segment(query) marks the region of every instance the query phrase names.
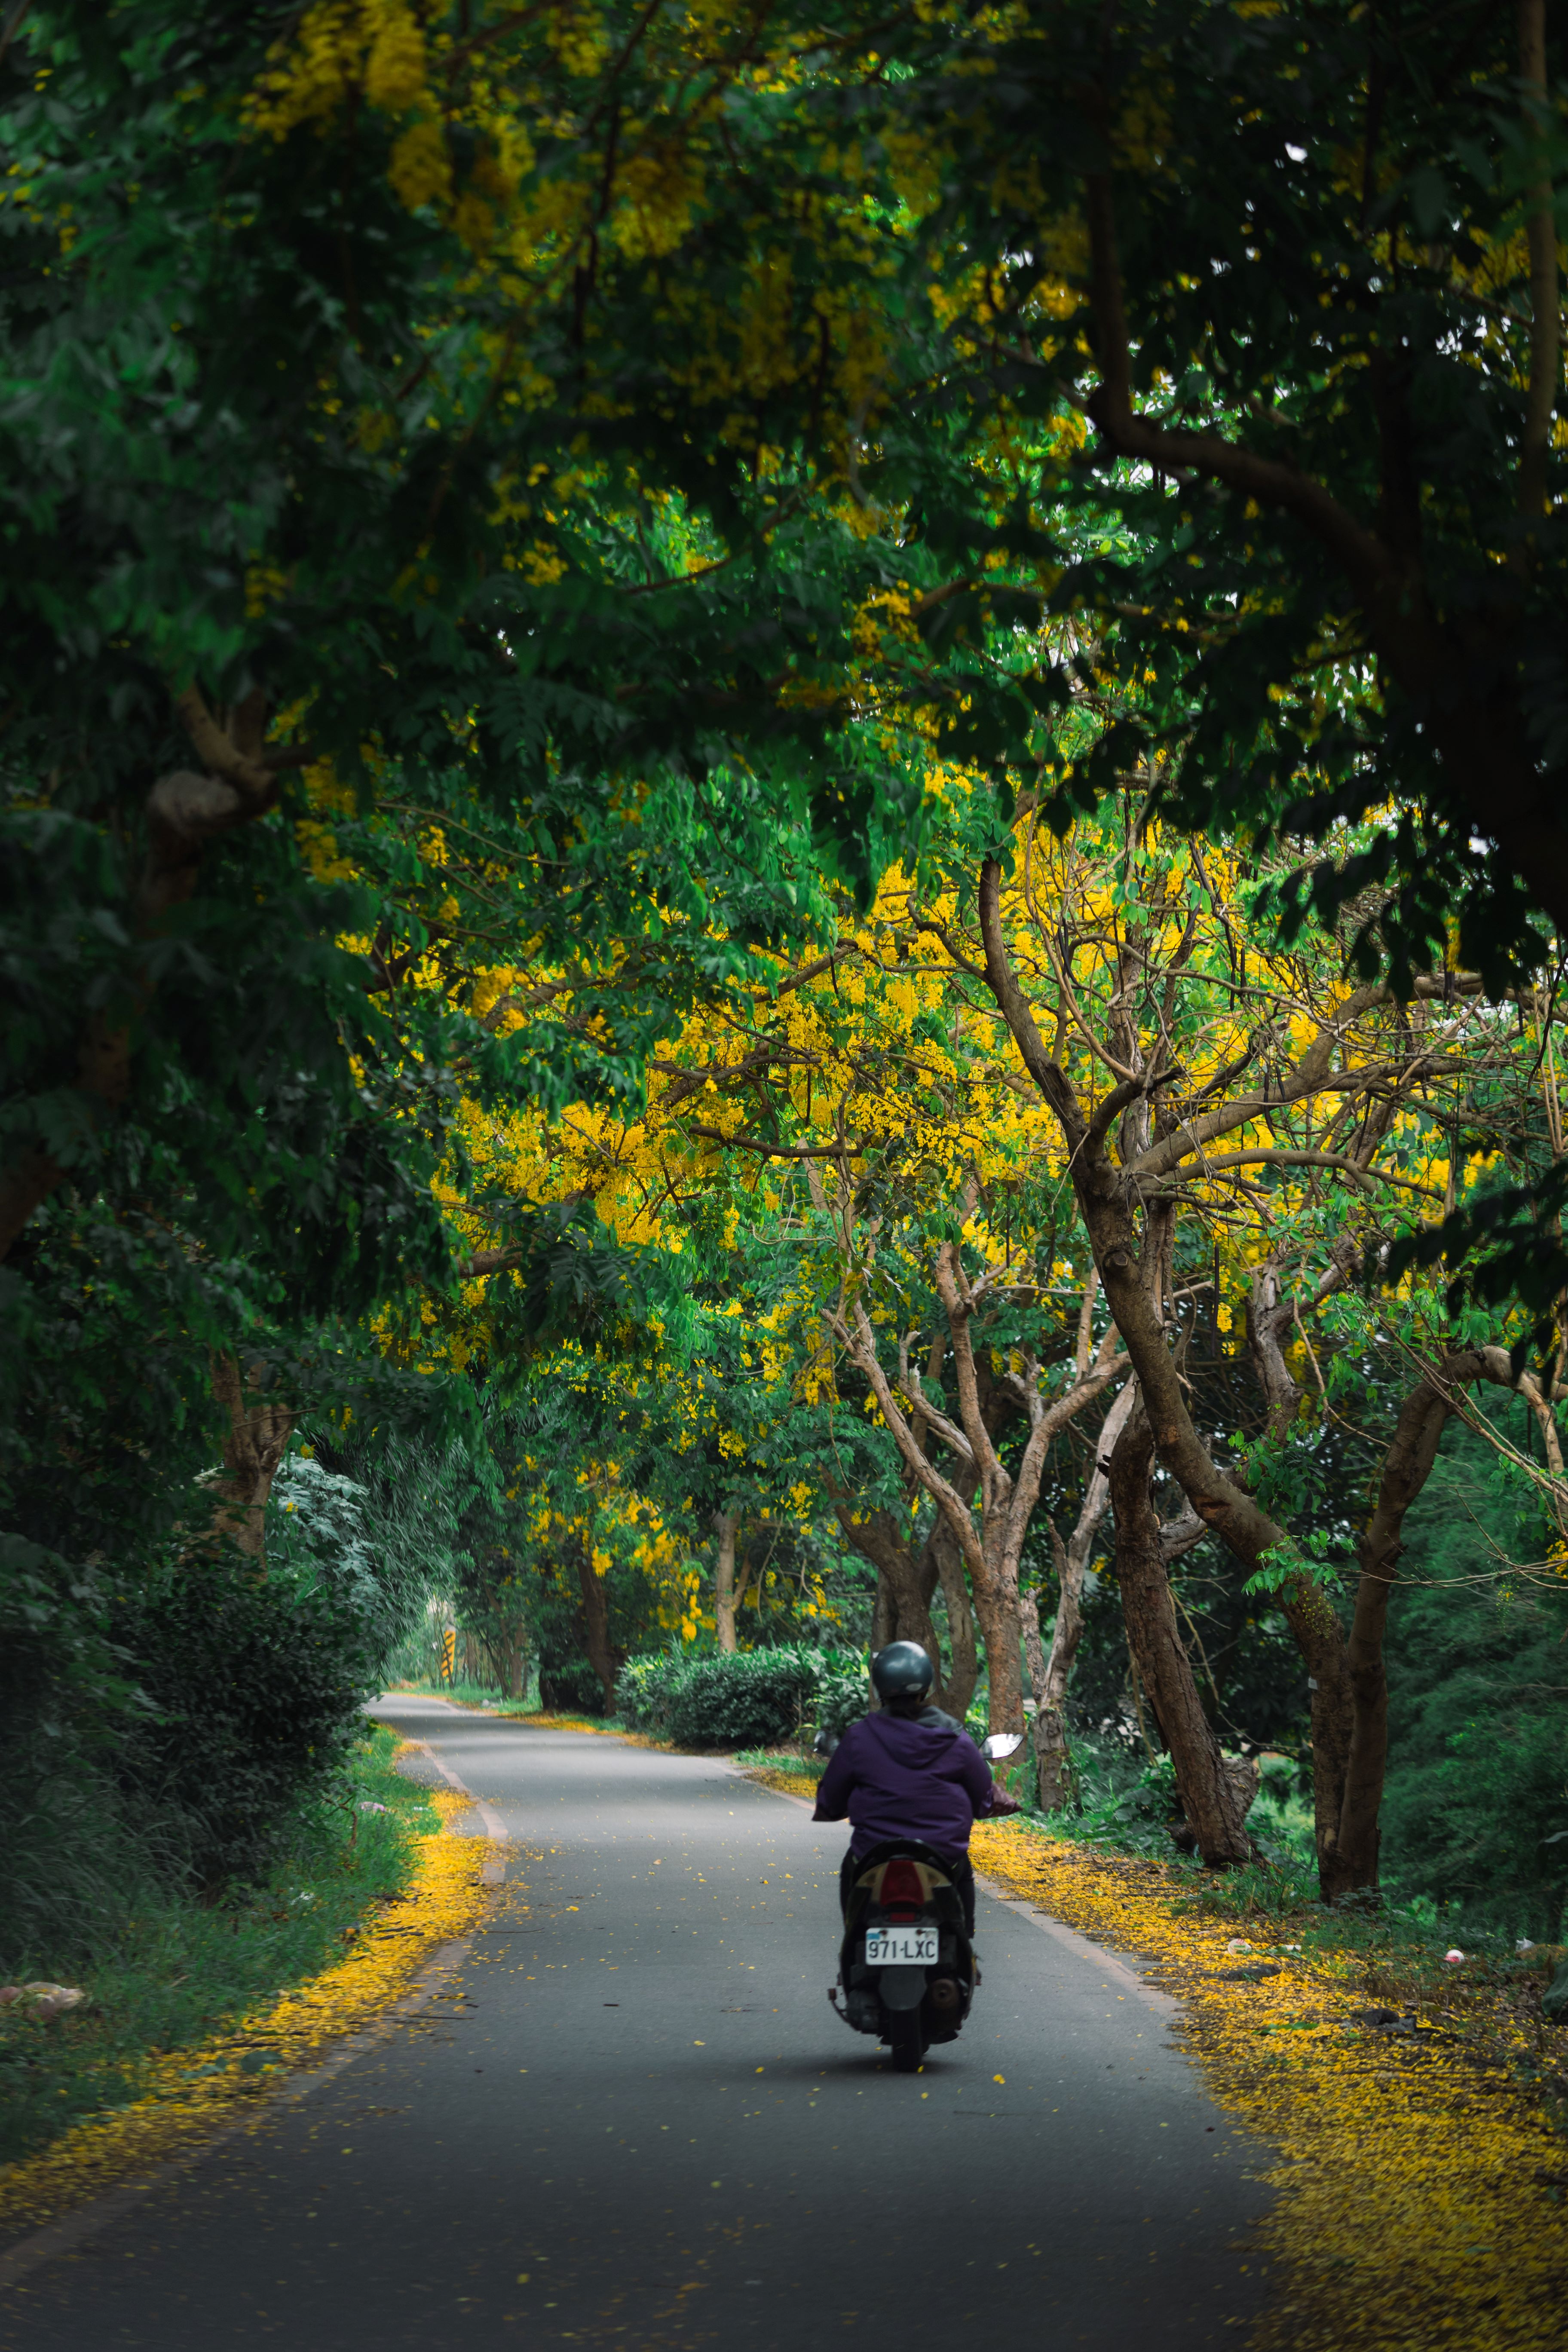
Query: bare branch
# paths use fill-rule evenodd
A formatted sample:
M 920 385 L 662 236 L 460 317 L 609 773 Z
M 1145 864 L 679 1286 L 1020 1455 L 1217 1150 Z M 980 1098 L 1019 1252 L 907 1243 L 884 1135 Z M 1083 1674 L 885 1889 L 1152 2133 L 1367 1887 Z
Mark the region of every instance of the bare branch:
M 830 1308 L 826 1319 L 868 1381 L 899 1451 L 914 1479 L 936 1503 L 974 1572 L 985 1576 L 984 1556 L 969 1506 L 925 1454 L 919 1443 L 881 1366 L 869 1320 L 862 1303 L 856 1301 L 849 1320 Z M 963 1459 L 968 1451 L 961 1432 L 956 1432 Z
M 688 1124 L 684 1131 L 690 1136 L 745 1150 L 763 1159 L 805 1160 L 846 1160 L 860 1157 L 872 1147 L 868 1139 L 858 1143 L 843 1140 L 821 1147 L 808 1147 L 759 1142 L 739 1134 L 730 1135 L 704 1125 Z
M 1334 554 L 1361 598 L 1368 602 L 1395 576 L 1391 552 L 1317 481 L 1289 464 L 1267 458 L 1212 434 L 1159 428 L 1133 412 L 1129 343 L 1115 233 L 1110 177 L 1096 173 L 1085 179 L 1097 349 L 1101 383 L 1087 402 L 1088 413 L 1112 449 L 1170 471 L 1185 466 L 1222 482 L 1246 496 L 1289 512 Z
M 192 684 L 175 697 L 175 706 L 194 746 L 208 771 L 230 784 L 247 803 L 253 803 L 258 814 L 270 807 L 277 793 L 276 779 L 259 757 L 259 744 L 255 754 L 237 747 L 230 733 L 224 730 L 212 717 L 198 688 Z M 251 720 L 256 696 L 239 707 L 235 718 L 241 723 Z
M 1327 1151 L 1261 1147 L 1215 1157 L 1205 1154 L 1197 1170 L 1186 1170 L 1166 1182 L 1190 1182 L 1195 1175 L 1205 1177 L 1237 1168 L 1258 1165 L 1331 1169 L 1347 1175 L 1363 1192 L 1373 1191 L 1373 1180 L 1413 1192 L 1424 1198 L 1441 1201 L 1443 1193 L 1375 1164 L 1364 1165 L 1346 1155 Z

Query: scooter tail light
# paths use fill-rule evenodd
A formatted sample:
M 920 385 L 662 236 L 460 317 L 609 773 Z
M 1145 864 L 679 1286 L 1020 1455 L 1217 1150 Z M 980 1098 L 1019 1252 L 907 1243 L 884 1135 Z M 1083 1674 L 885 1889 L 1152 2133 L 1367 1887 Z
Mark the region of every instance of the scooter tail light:
M 919 1866 L 906 1857 L 889 1861 L 883 1872 L 879 1899 L 884 1908 L 921 1908 L 926 1900 Z

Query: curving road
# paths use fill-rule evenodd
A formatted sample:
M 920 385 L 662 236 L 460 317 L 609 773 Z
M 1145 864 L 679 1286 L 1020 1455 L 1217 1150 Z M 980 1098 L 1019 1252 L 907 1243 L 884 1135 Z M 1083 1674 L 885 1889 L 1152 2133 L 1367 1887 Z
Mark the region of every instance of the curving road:
M 5 2294 L 0 2343 L 16 2352 L 205 2352 L 278 2341 L 299 2352 L 570 2346 L 794 2352 L 852 2336 L 924 2352 L 945 2341 L 1163 2352 L 1229 2342 L 1260 2305 L 1264 2283 L 1247 2232 L 1268 2194 L 1250 2175 L 1258 2151 L 1232 2131 L 1168 2036 L 1173 2005 L 1093 1947 L 1017 1905 L 982 1894 L 977 1939 L 985 1979 L 968 2029 L 915 2077 L 900 2077 L 832 2015 L 837 1869 L 846 1835 L 715 1760 L 641 1751 L 607 1738 L 537 1729 L 399 1695 L 373 1711 L 433 1748 L 519 1843 L 497 1911 L 430 2004 L 297 2102 L 278 2105 L 204 2161 Z

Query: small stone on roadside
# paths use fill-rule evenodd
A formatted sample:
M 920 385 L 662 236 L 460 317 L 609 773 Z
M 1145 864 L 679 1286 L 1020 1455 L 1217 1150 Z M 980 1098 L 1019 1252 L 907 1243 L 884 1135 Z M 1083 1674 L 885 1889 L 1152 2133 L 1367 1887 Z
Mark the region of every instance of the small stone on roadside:
M 50 2020 L 80 2005 L 87 1997 L 83 1989 L 47 1980 L 35 1980 L 20 1986 L 12 1985 L 0 1988 L 0 2007 L 21 2006 L 26 2013 Z

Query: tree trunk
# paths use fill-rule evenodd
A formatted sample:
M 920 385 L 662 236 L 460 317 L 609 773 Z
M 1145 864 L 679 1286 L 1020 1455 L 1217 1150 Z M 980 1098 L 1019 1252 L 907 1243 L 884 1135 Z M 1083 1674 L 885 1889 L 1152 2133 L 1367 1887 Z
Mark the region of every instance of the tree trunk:
M 717 1644 L 721 1652 L 734 1653 L 737 1648 L 735 1578 L 736 1538 L 740 1514 L 734 1510 L 715 1512 L 713 1520 L 716 1540 L 714 1589 Z
M 1026 1676 L 1035 1695 L 1035 1711 L 1030 1727 L 1037 1781 L 1046 1777 L 1042 1758 L 1055 1747 L 1061 1750 L 1061 1761 L 1051 1784 L 1066 1776 L 1065 1734 L 1058 1707 L 1043 1722 L 1040 1708 L 1040 1695 L 1047 1685 L 1047 1664 L 1039 1620 L 1039 1605 L 1043 1586 L 1026 1594 L 1020 1592 L 1018 1607 Z M 1059 1580 L 1065 1551 L 1054 1525 L 1050 1531 Z
M 1026 1732 L 1027 1723 L 1024 1713 L 1018 1588 L 1015 1578 L 994 1570 L 991 1574 L 974 1579 L 973 1606 L 984 1647 L 988 1679 L 987 1723 L 990 1733 Z M 1002 1759 L 993 1768 L 998 1780 L 1017 1768 L 1016 1759 Z
M 869 1651 L 872 1658 L 891 1641 L 895 1616 L 893 1595 L 886 1573 L 879 1568 L 869 1637 Z M 873 1693 L 873 1705 L 880 1704 Z
M 137 944 L 154 939 L 173 908 L 188 901 L 196 887 L 204 845 L 232 829 L 267 816 L 277 801 L 282 767 L 300 762 L 282 760 L 262 764 L 268 707 L 265 690 L 258 687 L 216 722 L 194 684 L 174 696 L 174 708 L 208 773 L 176 771 L 154 781 L 144 805 L 146 852 L 141 877 L 127 910 L 129 933 Z M 132 1029 L 127 1022 L 111 1024 L 100 1014 L 88 1018 L 79 1049 L 75 1085 L 84 1128 L 98 1130 L 129 1098 L 132 1070 Z M 5 1258 L 37 1208 L 70 1176 L 38 1139 L 0 1177 L 0 1261 Z M 142 952 L 132 957 L 121 975 L 121 994 L 138 1006 L 151 996 L 154 983 L 149 958 Z
M 911 1482 L 931 1496 L 969 1571 L 974 1612 L 987 1649 L 990 1731 L 1025 1733 L 1018 1616 L 1019 1558 L 1038 1496 L 1047 1449 L 1058 1433 L 1127 1368 L 1127 1359 L 1114 1353 L 1114 1331 L 1109 1330 L 1091 1358 L 1092 1323 L 1087 1301 L 1074 1382 L 1065 1392 L 1048 1400 L 1042 1384 L 1042 1367 L 1025 1352 L 1019 1375 L 1008 1374 L 1007 1412 L 1024 1411 L 1029 1432 L 1015 1468 L 1003 1465 L 989 1420 L 1000 1400 L 975 1349 L 971 1323 L 977 1303 L 952 1243 L 943 1242 L 937 1252 L 933 1280 L 943 1308 L 953 1360 L 959 1417 L 956 1422 L 913 1382 L 906 1343 L 900 1354 L 897 1395 L 878 1354 L 878 1339 L 863 1299 L 857 1299 L 847 1318 L 830 1318 L 837 1335 L 868 1381 Z M 930 1437 L 938 1439 L 961 1465 L 962 1485 L 942 1475 L 925 1449 Z M 823 1204 L 819 1176 L 813 1201 Z
M 944 1707 L 950 1704 L 941 1649 L 929 1611 L 939 1572 L 932 1535 L 916 1554 L 904 1541 L 895 1515 L 879 1508 L 856 1511 L 843 1502 L 835 1502 L 836 1516 L 847 1539 L 879 1572 L 871 1644 L 873 1653 L 895 1639 L 917 1642 L 931 1657 L 934 1672 L 932 1702 Z M 973 1667 L 968 1689 L 973 1692 Z
M 1161 1527 L 1149 1491 L 1155 1451 L 1152 1429 L 1140 1402 L 1131 1411 L 1110 1456 L 1110 1498 L 1115 1518 L 1115 1561 L 1130 1646 L 1173 1761 L 1178 1792 L 1205 1863 L 1214 1868 L 1236 1866 L 1252 1858 L 1243 1793 L 1226 1773 L 1217 1738 L 1204 1713 L 1193 1669 L 1181 1639 L 1161 1543 Z
M 1384 1465 L 1375 1509 L 1357 1545 L 1360 1574 L 1348 1649 L 1352 1701 L 1340 1820 L 1322 1887 L 1326 1898 L 1378 1883 L 1380 1840 L 1379 1816 L 1385 1773 L 1387 1740 L 1387 1688 L 1384 1641 L 1389 1601 L 1398 1573 L 1403 1518 L 1425 1485 L 1435 1462 L 1450 1406 L 1447 1396 L 1428 1379 L 1405 1400 Z M 1443 1370 L 1460 1367 L 1450 1358 Z
M 223 1444 L 223 1469 L 209 1487 L 218 1505 L 212 1520 L 212 1534 L 218 1543 L 232 1547 L 261 1574 L 265 1566 L 265 1517 L 271 1488 L 297 1417 L 293 1407 L 246 1382 L 237 1357 L 226 1352 L 213 1357 L 211 1376 L 214 1393 L 228 1415 L 229 1428 Z
M 963 1721 L 972 1703 L 978 1677 L 978 1654 L 975 1626 L 962 1550 L 945 1521 L 939 1519 L 930 1540 L 930 1550 L 939 1576 L 946 1608 L 950 1657 L 942 1695 L 936 1702 Z
M 590 1662 L 603 1686 L 606 1712 L 613 1711 L 618 1662 L 610 1640 L 605 1581 L 594 1566 L 591 1541 L 580 1541 L 577 1546 L 577 1567 L 582 1602 L 584 1644 Z
M 493 1638 L 486 1639 L 500 1694 L 509 1698 L 522 1698 L 526 1685 L 526 1627 L 519 1622 L 500 1627 Z
M 1110 1458 L 1136 1400 L 1136 1384 L 1129 1381 L 1113 1402 L 1096 1443 L 1093 1460 L 1073 1534 L 1065 1545 L 1054 1526 L 1050 1529 L 1058 1575 L 1058 1602 L 1050 1653 L 1046 1657 L 1038 1629 L 1038 1609 L 1026 1605 L 1026 1642 L 1036 1698 L 1035 1741 L 1039 1801 L 1045 1811 L 1062 1811 L 1072 1799 L 1070 1762 L 1064 1717 L 1065 1698 L 1082 1630 L 1082 1590 L 1090 1550 L 1110 1500 Z

